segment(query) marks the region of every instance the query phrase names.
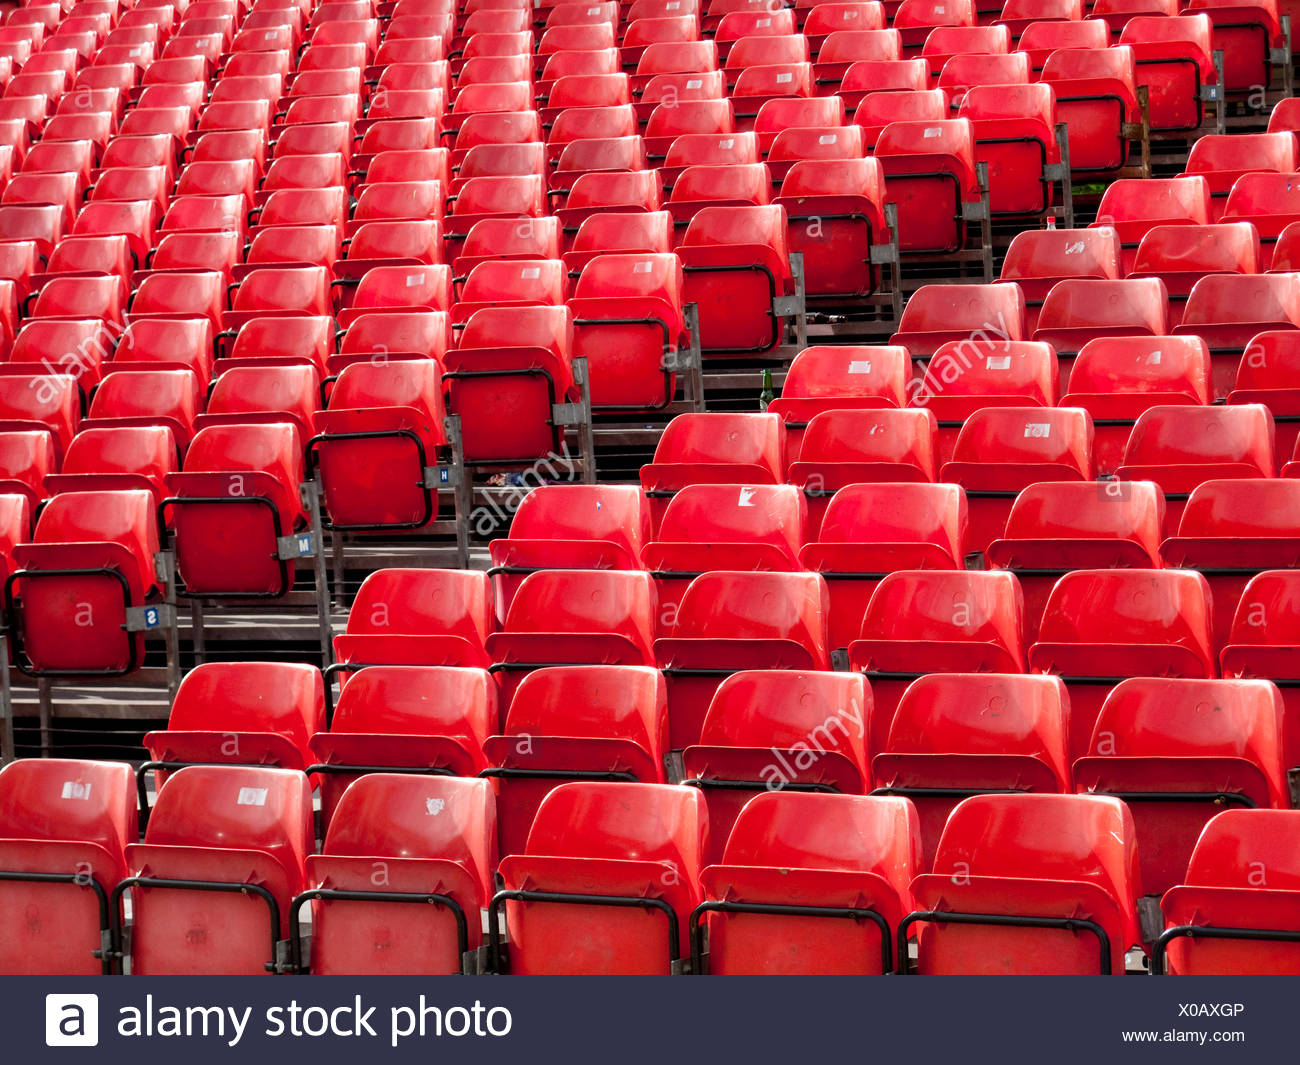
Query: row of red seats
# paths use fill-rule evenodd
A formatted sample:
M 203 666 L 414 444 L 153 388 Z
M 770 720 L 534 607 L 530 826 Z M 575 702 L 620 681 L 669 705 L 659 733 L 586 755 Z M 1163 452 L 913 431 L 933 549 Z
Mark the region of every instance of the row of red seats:
M 1119 679 L 1132 676 L 1259 677 L 1287 685 L 1295 670 L 1277 650 L 1294 638 L 1294 612 L 1285 601 L 1298 579 L 1292 569 L 1255 570 L 1242 558 L 1223 575 L 1221 618 L 1229 620 L 1225 642 L 1215 644 L 1213 595 L 1204 575 L 1186 568 L 1037 569 L 1030 564 L 1018 570 L 987 571 L 889 569 L 859 574 L 842 570 L 841 626 L 850 632 L 844 664 L 869 676 L 878 705 L 892 707 L 909 681 L 933 671 L 1052 672 L 1070 680 L 1073 752 L 1084 753 L 1103 698 Z M 364 583 L 343 634 L 335 638 L 336 673 L 368 665 L 458 665 L 492 670 L 507 700 L 529 673 L 548 665 L 605 663 L 656 667 L 668 678 L 670 748 L 678 751 L 698 742 L 711 697 L 723 678 L 740 670 L 762 668 L 826 670 L 832 665 L 830 589 L 836 572 L 710 571 L 693 578 L 660 632 L 654 575 L 644 571 L 540 569 L 523 578 L 499 627 L 494 624 L 487 577 L 450 571 L 379 570 Z M 1050 549 L 1083 551 L 1097 542 L 1078 538 L 1038 541 Z M 1042 613 L 1027 627 L 1022 575 Z M 872 585 L 864 607 L 850 584 L 855 575 Z M 453 587 L 460 598 L 455 605 L 444 601 Z M 432 606 L 416 599 L 419 595 L 440 597 Z
M 1143 842 L 1143 881 L 1153 893 L 1174 884 L 1214 803 L 1289 809 L 1287 775 L 1300 753 L 1295 741 L 1300 732 L 1275 684 L 1262 680 L 1131 678 L 1114 685 L 1079 747 L 1066 683 L 1045 675 L 928 673 L 909 683 L 901 694 L 860 674 L 758 669 L 731 673 L 712 693 L 699 735 L 682 753 L 683 780 L 704 790 L 715 834 L 705 856 L 717 861 L 738 811 L 757 791 L 782 789 L 907 795 L 918 808 L 927 863 L 949 812 L 959 799 L 984 789 L 1115 794 L 1134 804 Z M 547 794 L 567 778 L 669 783 L 669 683 L 659 671 L 641 666 L 578 665 L 540 668 L 528 674 L 505 703 L 490 672 L 465 666 L 355 666 L 327 723 L 321 674 L 306 665 L 200 665 L 181 683 L 166 729 L 144 737 L 151 758 L 138 771 L 142 823 L 147 814 L 147 775 L 208 763 L 270 765 L 307 772 L 320 787 L 322 824 L 328 829 L 349 784 L 367 773 L 394 770 L 493 779 L 497 799 L 500 855 L 522 853 L 537 809 Z M 1191 810 L 1168 805 L 1170 792 L 1187 792 Z
M 1140 832 L 1123 802 L 1104 796 L 975 795 L 959 803 L 946 820 L 932 861 L 921 859 L 918 813 L 907 798 L 778 793 L 758 795 L 741 810 L 716 863 L 705 857 L 711 818 L 699 789 L 654 784 L 575 782 L 556 787 L 540 805 L 524 851 L 499 863 L 503 889 L 492 894 L 494 801 L 488 782 L 375 773 L 349 786 L 319 855 L 312 852 L 309 783 L 301 773 L 272 768 L 203 766 L 183 769 L 164 785 L 143 842 L 137 842 L 128 766 L 52 760 L 15 762 L 0 775 L 0 849 L 27 917 L 5 941 L 5 972 L 85 973 L 121 966 L 136 974 L 297 972 L 338 973 L 661 973 L 679 971 L 726 973 L 876 973 L 909 970 L 913 948 L 920 973 L 1125 973 L 1126 950 L 1142 943 L 1138 922 Z M 1251 939 L 1272 929 L 1292 939 L 1294 922 L 1279 905 L 1290 886 L 1295 812 L 1240 809 L 1209 819 L 1163 904 L 1167 929 L 1156 950 L 1157 972 L 1294 972 L 1294 947 L 1280 942 L 1264 950 Z M 122 897 L 132 895 L 129 948 L 123 934 Z M 305 948 L 301 912 L 312 908 L 310 951 Z M 1252 872 L 1267 858 L 1271 880 L 1262 888 Z

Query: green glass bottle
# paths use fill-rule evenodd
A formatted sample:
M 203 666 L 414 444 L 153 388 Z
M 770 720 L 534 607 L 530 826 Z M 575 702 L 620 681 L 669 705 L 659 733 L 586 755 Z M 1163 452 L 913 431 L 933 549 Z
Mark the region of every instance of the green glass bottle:
M 766 411 L 775 396 L 773 388 L 773 381 L 771 369 L 764 369 L 762 376 L 762 388 L 759 399 L 760 411 Z

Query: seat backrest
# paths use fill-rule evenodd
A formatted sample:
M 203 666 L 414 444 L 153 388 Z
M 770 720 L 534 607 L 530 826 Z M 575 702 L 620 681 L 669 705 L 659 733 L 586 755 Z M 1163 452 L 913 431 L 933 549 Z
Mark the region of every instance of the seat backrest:
M 125 875 L 123 856 L 125 846 L 138 840 L 136 791 L 129 766 L 125 763 L 66 759 L 19 759 L 0 769 L 0 837 L 11 839 L 60 840 L 91 844 L 102 849 L 109 863 L 107 868 L 93 871 L 105 889 Z
M 773 484 L 780 481 L 782 445 L 782 423 L 777 415 L 716 413 L 678 415 L 666 427 L 656 447 L 654 463 L 741 463 L 757 465 L 772 472 Z
M 1037 670 L 1084 676 L 1171 675 L 1211 677 L 1217 673 L 1211 639 L 1210 590 L 1205 578 L 1197 571 L 1169 569 L 1151 570 L 1106 569 L 1073 571 L 1060 578 L 1050 594 L 1036 644 L 1030 650 L 1030 666 Z
M 1020 282 L 1032 279 L 1087 278 L 1119 280 L 1123 275 L 1120 259 L 1120 241 L 1114 229 L 1104 227 L 1072 230 L 1024 230 L 1013 237 L 1003 262 L 999 280 Z
M 708 833 L 707 810 L 699 789 L 668 785 L 596 782 L 573 782 L 560 785 L 548 794 L 537 811 L 525 848 L 528 855 L 635 860 L 665 865 L 685 882 L 697 883 Z
M 1176 220 L 1204 226 L 1210 221 L 1210 189 L 1204 178 L 1197 175 L 1172 178 L 1143 180 L 1123 179 L 1111 183 L 1103 194 L 1094 225 L 1100 226 L 1133 221 Z
M 510 540 L 559 540 L 604 541 L 618 545 L 632 561 L 639 560 L 642 546 L 651 539 L 650 517 L 643 494 L 634 486 L 616 485 L 545 485 L 533 489 L 521 502 L 512 519 L 510 529 Z
M 925 408 L 900 410 L 831 410 L 815 415 L 808 424 L 800 452 L 800 461 L 791 471 L 792 482 L 803 483 L 797 468 L 840 463 L 885 463 L 914 470 L 913 477 L 904 477 L 901 468 L 888 480 L 933 480 L 936 468 L 937 442 L 937 421 L 933 412 Z
M 307 740 L 325 725 L 324 688 L 320 673 L 315 667 L 292 663 L 241 662 L 237 663 L 202 663 L 185 675 L 174 699 L 168 723 L 169 731 L 229 733 L 280 733 L 301 751 L 307 751 Z
M 1285 782 L 1282 721 L 1284 712 L 1281 694 L 1275 685 L 1266 680 L 1135 677 L 1123 680 L 1108 693 L 1095 724 L 1088 754 L 1094 759 L 1107 758 L 1239 759 L 1257 767 L 1267 784 L 1267 803 L 1275 808 L 1290 805 Z
M 391 568 L 376 570 L 363 581 L 348 616 L 347 634 L 452 634 L 461 636 L 480 647 L 491 629 L 491 587 L 485 574 L 471 571 Z
M 1292 891 L 1300 889 L 1300 867 L 1296 860 L 1296 845 L 1300 837 L 1300 811 L 1247 810 L 1226 810 L 1209 821 L 1198 839 L 1187 869 L 1185 884 L 1221 888 L 1267 888 L 1273 891 Z M 1267 885 L 1260 883 L 1259 872 L 1267 869 Z
M 1210 353 L 1203 340 L 1196 336 L 1148 337 L 1100 337 L 1087 342 L 1080 350 L 1074 362 L 1067 395 L 1062 400 L 1067 405 L 1082 405 L 1081 398 L 1102 400 L 1115 394 L 1152 393 L 1154 400 L 1167 402 L 1169 396 L 1186 396 L 1189 403 L 1206 404 L 1210 401 Z M 1089 405 L 1095 417 L 1105 416 L 1095 407 Z
M 1013 673 L 1024 672 L 1023 628 L 1024 620 L 1023 597 L 1016 577 L 1007 571 L 970 571 L 910 570 L 887 574 L 876 587 L 862 621 L 860 640 L 871 645 L 866 657 L 873 659 L 885 650 L 909 659 L 931 658 L 919 672 L 933 672 L 934 664 L 930 652 L 937 646 L 968 647 L 975 651 L 974 661 L 961 668 Z M 954 669 L 956 663 L 944 663 Z
M 274 768 L 235 766 L 188 766 L 170 775 L 159 793 L 145 833 L 145 843 L 193 847 L 232 848 L 260 851 L 278 860 L 293 880 L 301 880 L 305 860 L 314 848 L 311 789 L 308 779 L 302 772 Z
M 504 629 L 506 633 L 608 634 L 625 638 L 649 660 L 655 624 L 656 599 L 652 578 L 646 572 L 554 569 L 532 572 L 521 582 L 506 614 Z
M 725 544 L 759 546 L 770 549 L 771 562 L 782 558 L 792 569 L 803 541 L 807 514 L 803 491 L 792 485 L 769 485 L 739 486 L 723 484 L 686 485 L 669 502 L 660 522 L 655 541 L 660 545 L 706 544 L 710 550 Z M 679 562 L 686 560 L 677 551 L 670 556 Z
M 1018 286 L 1010 283 L 985 284 L 925 285 L 918 289 L 907 302 L 899 322 L 899 333 L 960 333 L 972 336 L 993 334 L 1004 340 L 1024 340 L 1024 297 Z
M 1276 474 L 1272 414 L 1261 404 L 1242 404 L 1222 407 L 1172 406 L 1153 407 L 1142 414 L 1135 423 L 1124 452 L 1124 468 L 1146 468 L 1217 465 L 1241 468 L 1258 477 L 1270 477 Z M 1169 485 L 1167 491 L 1179 490 Z
M 911 369 L 904 348 L 888 345 L 815 345 L 804 349 L 795 355 L 786 373 L 780 398 L 769 409 L 781 410 L 780 403 L 797 399 L 825 399 L 857 397 L 879 397 L 883 406 L 903 406 L 904 386 Z
M 1050 467 L 1060 474 L 1055 479 L 1091 480 L 1094 468 L 1092 452 L 1093 432 L 1092 420 L 1086 411 L 1077 408 L 987 407 L 972 413 L 962 426 L 954 449 L 952 462 L 945 465 L 943 476 L 953 475 L 979 478 L 979 468 L 1004 464 L 1011 466 Z
M 512 697 L 504 726 L 504 736 L 529 737 L 544 743 L 547 737 L 617 740 L 629 742 L 644 752 L 660 770 L 656 778 L 663 780 L 662 763 L 668 748 L 666 687 L 661 673 L 648 666 L 574 665 L 537 669 L 524 677 Z
M 951 813 L 935 852 L 934 874 L 961 879 L 986 877 L 1092 883 L 1125 910 L 1132 910 L 1141 893 L 1133 817 L 1121 801 L 1112 797 L 1032 794 L 1028 795 L 978 795 L 962 801 Z
M 813 573 L 711 571 L 694 578 L 684 594 L 670 635 L 677 639 L 768 640 L 798 643 L 821 669 L 828 668 L 829 654 L 826 625 L 829 610 L 828 591 L 823 577 Z
M 359 778 L 344 793 L 330 822 L 321 853 L 333 856 L 388 856 L 405 859 L 441 859 L 463 865 L 479 889 L 478 903 L 485 906 L 490 896 L 497 855 L 495 799 L 490 781 L 452 777 L 374 773 Z
M 1164 518 L 1164 500 L 1157 485 L 1149 481 L 1082 483 L 1060 481 L 1031 484 L 1019 493 L 1008 516 L 1003 536 L 988 546 L 987 556 L 993 564 L 1014 569 L 1058 569 L 1095 559 L 1101 564 L 1159 567 L 1161 535 Z
M 1059 677 L 1029 675 L 952 673 L 933 673 L 918 678 L 906 689 L 894 712 L 885 749 L 887 754 L 1020 756 L 1039 760 L 1048 767 L 1059 791 L 1070 791 L 1070 769 L 1068 757 L 1068 696 Z
M 724 853 L 723 865 L 771 868 L 833 870 L 876 874 L 890 883 L 902 899 L 909 899 L 910 872 L 920 870 L 920 839 L 914 809 L 906 799 L 841 795 L 816 795 L 787 792 L 778 794 L 761 794 L 745 805 L 733 828 Z
M 863 786 L 870 779 L 865 742 L 871 711 L 871 697 L 863 677 L 855 674 L 806 672 L 797 670 L 760 669 L 739 671 L 725 678 L 712 696 L 699 739 L 701 746 L 791 750 L 800 750 L 799 744 L 817 743 L 823 754 L 833 752 L 849 760 Z
M 1231 273 L 1254 274 L 1259 271 L 1261 263 L 1259 235 L 1251 224 L 1243 222 L 1214 225 L 1177 225 L 1152 227 L 1142 236 L 1129 276 L 1188 274 Z

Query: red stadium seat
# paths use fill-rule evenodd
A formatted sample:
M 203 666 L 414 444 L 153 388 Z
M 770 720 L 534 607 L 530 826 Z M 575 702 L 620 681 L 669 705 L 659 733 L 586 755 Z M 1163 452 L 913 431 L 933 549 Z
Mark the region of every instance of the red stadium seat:
M 1010 570 L 1016 574 L 1024 595 L 1026 643 L 1034 642 L 1050 592 L 1059 578 L 1080 564 L 1092 567 L 1160 568 L 1164 501 L 1159 488 L 1151 481 L 1058 482 L 1032 484 L 1020 492 L 1010 510 L 1004 532 L 985 549 L 989 565 Z
M 892 932 L 912 904 L 909 879 L 920 867 L 915 812 L 902 800 L 787 793 L 760 795 L 742 810 L 719 861 L 705 868 L 701 876 L 705 900 L 695 912 L 697 970 L 703 965 L 702 930 L 708 933 L 707 971 L 714 974 L 874 974 L 892 970 Z M 853 917 L 853 922 L 824 920 L 830 916 Z
M 1294 390 L 1300 386 L 1300 367 L 1295 363 L 1300 354 L 1300 330 L 1277 330 L 1258 333 L 1246 347 L 1238 367 L 1233 389 L 1227 397 L 1228 404 L 1259 403 L 1268 407 L 1274 417 L 1276 449 L 1280 461 L 1293 453 L 1300 428 L 1300 395 Z
M 1199 226 L 1212 222 L 1209 184 L 1200 174 L 1177 178 L 1150 180 L 1125 179 L 1111 183 L 1103 195 L 1094 226 L 1106 226 L 1118 232 L 1124 252 L 1123 262 L 1126 272 L 1132 269 L 1136 250 L 1142 238 L 1153 226 L 1173 224 Z
M 514 974 L 571 973 L 594 975 L 668 973 L 689 951 L 689 915 L 700 900 L 698 881 L 708 829 L 705 802 L 696 789 L 649 784 L 573 782 L 554 789 L 541 804 L 523 854 L 507 857 L 499 870 L 505 886 L 492 900 L 488 923 L 498 969 L 502 968 L 497 938 L 502 909 L 509 946 L 508 970 Z M 592 895 L 612 899 L 636 899 L 640 913 L 618 905 L 591 905 Z M 672 914 L 677 935 L 664 949 L 665 916 Z
M 730 673 L 752 668 L 827 669 L 830 665 L 827 633 L 828 595 L 825 582 L 818 574 L 714 571 L 695 578 L 685 592 L 671 625 L 660 625 L 670 634 L 655 641 L 654 654 L 668 681 L 670 747 L 678 751 L 698 741 L 707 709 L 720 680 Z
M 885 748 L 890 724 L 906 686 L 921 675 L 938 672 L 1024 673 L 1023 601 L 1016 577 L 1005 571 L 973 572 L 920 569 L 895 571 L 884 576 L 876 587 L 861 623 L 858 638 L 849 644 L 849 667 L 865 675 L 872 690 L 875 707 L 868 737 L 868 751 L 879 752 Z
M 899 330 L 891 338 L 891 343 L 906 348 L 913 359 L 927 361 L 947 342 L 965 342 L 965 346 L 976 346 L 991 341 L 1021 341 L 1026 339 L 1024 328 L 1025 306 L 1022 292 L 1016 284 L 974 284 L 940 285 L 923 285 L 909 299 L 899 323 Z
M 936 122 L 893 122 L 882 131 L 874 152 L 884 171 L 888 196 L 893 197 L 899 212 L 899 244 L 901 251 L 939 253 L 958 251 L 966 245 L 968 217 L 981 205 L 981 191 L 976 173 L 974 130 L 968 119 L 960 118 Z M 944 211 L 935 211 L 936 202 L 945 204 Z
M 918 969 L 922 974 L 1125 974 L 1125 951 L 1140 940 L 1135 904 L 1142 893 L 1133 820 L 1123 803 L 1110 797 L 1041 795 L 982 795 L 960 802 L 945 826 L 932 871 L 915 878 L 911 887 L 920 910 L 905 919 L 897 934 L 901 945 L 913 925 L 917 927 Z
M 1062 398 L 1062 405 L 1081 407 L 1091 414 L 1094 426 L 1094 453 L 1099 473 L 1112 475 L 1119 466 L 1135 419 L 1153 406 L 1209 404 L 1211 394 L 1210 357 L 1203 341 L 1194 336 L 1162 337 L 1102 337 L 1086 342 L 1074 361 L 1069 390 Z
M 54 496 L 42 510 L 30 543 L 20 544 L 12 551 L 15 570 L 8 575 L 5 586 L 6 612 L 15 619 L 15 663 L 22 672 L 38 676 L 118 676 L 131 673 L 142 663 L 146 608 L 160 599 L 154 560 L 158 550 L 158 532 L 152 494 L 142 490 L 69 492 Z M 70 600 L 77 605 L 74 611 L 67 609 Z
M 633 409 L 655 409 L 671 403 L 675 395 L 679 353 L 691 346 L 683 310 L 685 283 L 681 265 L 676 256 L 665 254 L 619 255 L 597 255 L 584 266 L 569 304 L 574 317 L 574 355 L 587 359 L 591 380 L 591 400 L 594 408 Z
M 495 780 L 500 813 L 498 820 L 499 848 L 502 856 L 523 853 L 534 817 L 548 793 L 566 781 L 609 780 L 666 784 L 667 710 L 665 682 L 655 669 L 624 665 L 578 665 L 539 669 L 525 677 L 515 692 L 501 727 L 483 746 L 489 765 L 484 775 Z
M 444 362 L 448 412 L 461 416 L 465 464 L 528 464 L 539 458 L 559 458 L 567 453 L 564 420 L 557 420 L 556 407 L 578 402 L 582 395 L 572 367 L 573 335 L 572 313 L 566 307 L 531 307 L 523 308 L 487 308 L 477 311 L 463 329 L 458 350 L 448 353 Z M 501 431 L 504 425 L 513 426 L 510 432 Z
M 1295 136 L 1285 133 L 1242 134 L 1235 137 L 1221 135 L 1203 137 L 1194 144 L 1188 154 L 1185 173 L 1205 175 L 1211 191 L 1211 221 L 1217 221 L 1222 213 L 1233 184 L 1245 172 L 1263 172 L 1294 173 L 1300 166 Z
M 501 687 L 503 698 L 508 702 L 525 675 L 545 666 L 574 664 L 649 665 L 654 661 L 652 645 L 655 622 L 655 599 L 653 579 L 646 572 L 553 569 L 536 571 L 523 579 L 511 603 L 502 629 L 489 635 L 484 643 Z
M 1135 124 L 1141 121 L 1137 98 L 1137 75 L 1133 50 L 1127 46 L 1106 47 L 1102 45 L 1060 47 L 1046 56 L 1040 80 L 1051 85 L 1056 93 L 1058 117 L 1068 126 L 1071 172 L 1113 172 L 1127 164 Z M 1021 47 L 1030 51 L 1030 42 L 1022 38 Z
M 298 931 L 299 906 L 312 902 L 310 957 L 299 934 L 294 936 L 295 962 L 316 974 L 450 974 L 478 971 L 472 960 L 482 941 L 481 911 L 489 904 L 496 861 L 494 796 L 489 782 L 442 777 L 432 778 L 378 773 L 357 781 L 342 798 L 325 838 L 321 854 L 306 856 L 305 892 L 293 900 L 293 930 Z M 373 877 L 378 860 L 387 875 L 379 891 Z
M 827 507 L 820 528 L 798 553 L 804 568 L 820 573 L 827 582 L 830 606 L 828 627 L 831 648 L 845 648 L 857 636 L 871 596 L 880 579 L 894 571 L 918 568 L 959 569 L 966 556 L 967 511 L 964 493 L 958 486 L 904 483 L 850 484 L 838 490 Z
M 951 460 L 959 434 L 967 419 L 984 410 L 995 407 L 1054 407 L 1058 390 L 1056 357 L 1049 345 L 1026 341 L 979 341 L 948 341 L 940 346 L 928 362 L 923 376 L 909 383 L 910 405 L 928 407 L 938 419 L 938 461 L 943 464 Z
M 297 534 L 308 527 L 298 488 L 304 479 L 303 447 L 298 429 L 288 421 L 257 424 L 211 425 L 197 432 L 186 454 L 183 472 L 167 477 L 168 498 L 161 506 L 173 521 L 178 568 L 186 595 L 211 598 L 283 596 L 293 585 L 296 558 L 301 557 Z M 283 542 L 292 536 L 292 546 Z
M 1057 677 L 944 673 L 919 677 L 904 693 L 890 722 L 885 746 L 872 757 L 873 794 L 900 796 L 910 800 L 917 810 L 922 846 L 923 868 L 930 868 L 945 823 L 957 803 L 972 795 L 991 792 L 1071 793 L 1071 772 L 1067 746 L 1069 704 L 1063 684 Z
M 860 676 L 775 669 L 756 669 L 733 673 L 719 685 L 711 700 L 698 741 L 683 752 L 684 782 L 703 791 L 709 808 L 710 838 L 706 861 L 722 860 L 726 842 L 743 807 L 764 791 L 801 791 L 857 795 L 866 794 L 870 779 L 865 737 L 871 713 L 870 693 Z
M 619 485 L 545 485 L 532 490 L 515 511 L 507 538 L 492 540 L 489 547 L 498 620 L 502 622 L 521 580 L 536 570 L 556 568 L 633 570 L 641 568 L 642 547 L 651 540 L 650 516 L 643 494 L 635 487 Z
M 335 638 L 335 655 L 341 663 L 368 665 L 440 665 L 485 668 L 489 663 L 483 645 L 492 627 L 491 584 L 486 574 L 476 571 L 395 568 L 375 570 L 363 581 L 348 617 L 346 632 Z
M 305 774 L 283 769 L 233 766 L 191 766 L 174 774 L 160 792 L 143 843 L 129 845 L 126 854 L 130 876 L 119 884 L 113 898 L 116 905 L 127 888 L 133 897 L 129 960 L 132 973 L 161 975 L 192 972 L 255 974 L 276 963 L 276 946 L 288 924 L 291 901 L 304 887 L 304 862 L 313 847 L 311 789 Z
M 3 898 L 21 917 L 6 921 L 0 956 L 0 969 L 16 975 L 89 975 L 109 971 L 109 961 L 95 959 L 109 930 L 107 900 L 116 883 L 127 875 L 123 849 L 138 838 L 136 802 L 130 767 L 124 763 L 57 759 L 22 759 L 0 769 L 0 868 L 4 874 Z
M 1225 406 L 1159 406 L 1150 408 L 1137 418 L 1115 475 L 1122 480 L 1153 480 L 1163 489 L 1167 503 L 1165 525 L 1168 535 L 1175 534 L 1188 495 L 1199 485 L 1210 479 L 1275 477 L 1277 469 L 1271 414 L 1260 404 Z
M 201 663 L 184 677 L 173 700 L 166 729 L 146 733 L 143 742 L 151 757 L 137 772 L 143 794 L 146 775 L 153 770 L 175 770 L 191 764 L 228 764 L 270 766 L 303 771 L 313 760 L 307 746 L 311 736 L 325 725 L 325 701 L 320 672 L 314 667 L 288 662 Z M 160 771 L 155 778 L 160 789 L 168 774 Z M 141 812 L 148 812 L 147 802 L 142 799 Z
M 1031 670 L 1055 673 L 1064 679 L 1070 694 L 1070 750 L 1073 757 L 1083 757 L 1090 748 L 1093 729 L 1105 698 L 1120 679 L 1143 676 L 1210 678 L 1217 674 L 1212 642 L 1209 586 L 1202 575 L 1192 570 L 1156 570 L 1095 569 L 1075 570 L 1061 577 L 1048 598 L 1037 640 L 1028 650 Z
M 940 480 L 962 485 L 966 489 L 970 513 L 969 550 L 982 551 L 1001 534 L 1017 494 L 1031 484 L 1046 481 L 1093 481 L 1095 468 L 1092 452 L 1093 425 L 1087 412 L 1076 408 L 1020 407 L 987 407 L 970 415 L 960 430 L 951 458 L 940 470 Z
M 1196 283 L 1210 273 L 1259 273 L 1260 247 L 1258 235 L 1249 224 L 1238 222 L 1218 225 L 1161 225 L 1148 230 L 1140 241 L 1128 277 L 1159 277 L 1165 284 L 1170 297 L 1169 325 L 1175 329 L 1181 324 L 1187 299 Z
M 803 489 L 808 502 L 810 536 L 819 529 L 828 503 L 837 490 L 856 483 L 934 482 L 937 469 L 937 422 L 932 411 L 924 409 L 832 409 L 813 416 L 805 432 L 797 461 L 789 465 L 787 479 Z
M 1289 807 L 1283 752 L 1282 699 L 1276 687 L 1266 681 L 1134 678 L 1119 683 L 1105 700 L 1097 719 L 1088 753 L 1074 762 L 1075 787 L 1082 793 L 1116 795 L 1128 804 L 1136 825 L 1142 884 L 1149 894 L 1160 894 L 1181 881 L 1196 841 L 1209 819 L 1225 806 L 1280 809 Z
M 328 825 L 342 795 L 355 780 L 369 772 L 396 771 L 438 775 L 473 776 L 486 766 L 482 742 L 496 729 L 498 718 L 496 686 L 485 670 L 438 666 L 398 666 L 374 665 L 356 671 L 342 691 L 326 731 L 315 731 L 308 743 L 317 763 L 307 769 L 321 780 L 322 820 Z
M 1223 274 L 1204 277 L 1194 285 L 1188 298 L 1183 320 L 1176 332 L 1201 335 L 1211 350 L 1215 399 L 1225 397 L 1232 388 L 1238 363 L 1237 351 L 1245 349 L 1256 334 L 1272 329 L 1300 327 L 1300 277 L 1294 274 L 1242 275 Z
M 641 469 L 640 480 L 656 529 L 669 500 L 679 490 L 691 484 L 778 484 L 782 482 L 784 427 L 777 415 L 716 413 L 684 414 L 672 419 L 656 446 L 654 461 Z
M 328 523 L 335 529 L 421 528 L 437 516 L 437 483 L 430 483 L 429 470 L 447 458 L 442 393 L 442 369 L 436 358 L 397 358 L 381 365 L 366 361 L 345 366 L 334 383 L 327 409 L 315 416 L 316 435 L 307 440 L 310 469 L 319 468 L 324 495 L 323 504 Z
M 1029 336 L 1036 330 L 1043 301 L 1057 282 L 1066 279 L 1120 280 L 1123 276 L 1120 242 L 1113 227 L 1092 229 L 1023 230 L 1014 237 L 1004 257 L 1000 280 L 1017 282 L 1023 292 L 1026 309 L 1026 328 Z
M 811 417 L 826 411 L 841 409 L 868 409 L 903 406 L 905 399 L 905 387 L 911 373 L 906 351 L 899 346 L 815 345 L 797 353 L 786 372 L 780 396 L 769 404 L 767 412 L 780 415 L 786 427 L 785 465 L 787 469 L 798 457 L 804 433 Z

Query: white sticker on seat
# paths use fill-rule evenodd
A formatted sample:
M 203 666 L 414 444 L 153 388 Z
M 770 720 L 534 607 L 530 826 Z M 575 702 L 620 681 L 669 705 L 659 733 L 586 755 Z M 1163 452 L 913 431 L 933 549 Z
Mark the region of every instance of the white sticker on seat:
M 268 788 L 241 787 L 237 799 L 237 806 L 265 806 L 268 793 Z
M 689 79 L 686 83 L 686 90 L 697 90 L 702 88 L 703 83 L 702 79 Z
M 539 279 L 541 271 L 540 267 L 525 267 L 521 269 L 521 279 L 528 280 Z
M 1051 427 L 1050 423 L 1028 423 L 1025 425 L 1024 438 L 1031 438 L 1046 439 L 1050 437 L 1050 431 Z
M 819 137 L 819 145 L 829 145 L 836 144 L 838 140 L 837 134 L 824 134 Z
M 1085 248 L 1085 241 L 1077 241 L 1066 245 L 1064 249 L 1064 254 L 1069 255 L 1074 255 L 1083 252 Z
M 635 263 L 633 267 L 633 274 L 651 273 L 653 266 L 653 261 L 643 260 Z
M 942 129 L 939 127 L 926 127 L 923 132 L 923 137 L 927 139 L 936 138 L 942 135 Z
M 755 25 L 756 28 L 766 27 L 771 25 L 773 21 L 769 18 L 756 20 Z
M 849 374 L 870 374 L 872 371 L 872 365 L 870 361 L 866 360 L 854 360 L 849 362 L 848 371 Z
M 407 274 L 405 281 L 405 286 L 409 288 L 424 284 L 425 276 L 423 273 Z
M 991 370 L 1007 370 L 1010 368 L 1011 360 L 1010 356 L 990 356 L 986 357 L 986 369 Z
M 265 32 L 264 39 L 269 41 L 277 39 L 278 35 L 277 31 L 273 30 L 269 30 Z
M 721 150 L 731 150 L 734 146 L 735 142 L 734 138 L 725 138 L 718 141 L 718 148 Z
M 775 82 L 778 84 L 783 84 L 793 80 L 793 74 L 788 72 L 784 72 L 776 75 Z
M 1160 365 L 1162 358 L 1162 352 L 1159 348 L 1147 354 L 1146 363 L 1148 365 Z
M 74 781 L 69 780 L 63 783 L 61 794 L 61 799 L 89 800 L 92 786 L 90 782 Z

